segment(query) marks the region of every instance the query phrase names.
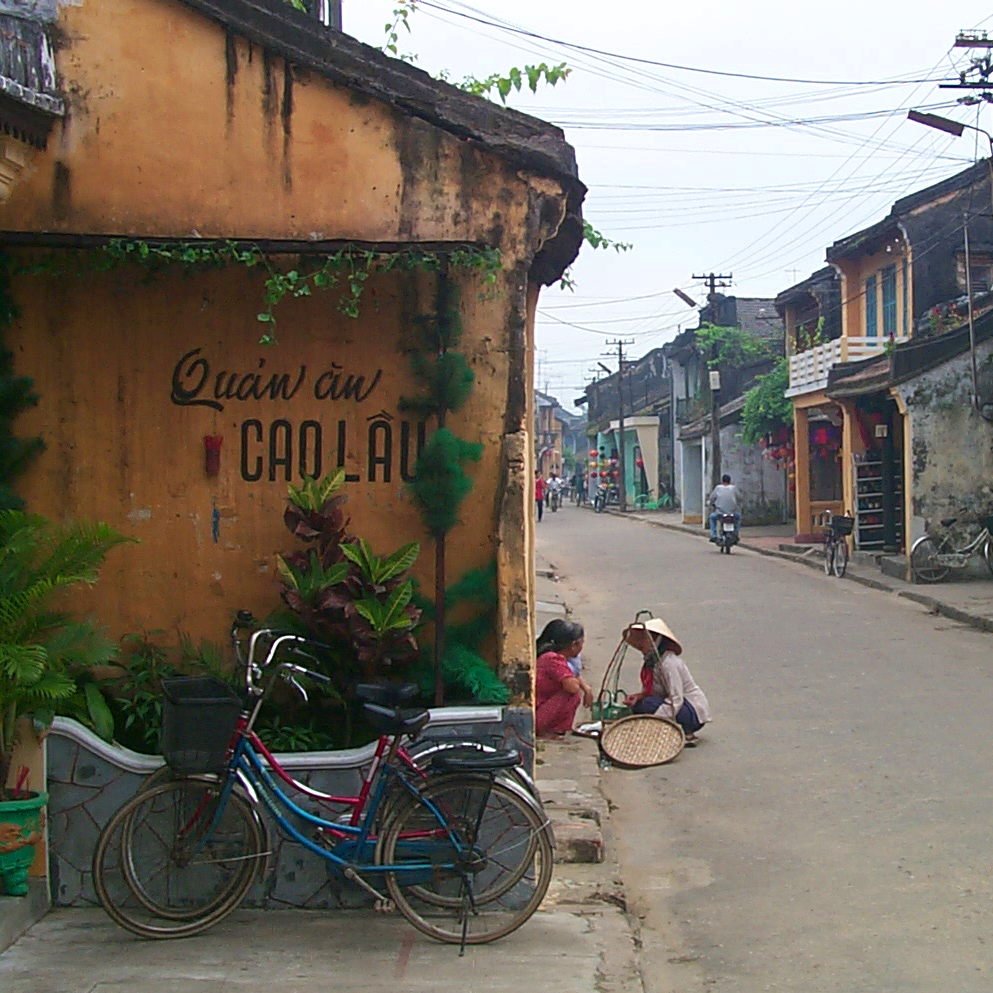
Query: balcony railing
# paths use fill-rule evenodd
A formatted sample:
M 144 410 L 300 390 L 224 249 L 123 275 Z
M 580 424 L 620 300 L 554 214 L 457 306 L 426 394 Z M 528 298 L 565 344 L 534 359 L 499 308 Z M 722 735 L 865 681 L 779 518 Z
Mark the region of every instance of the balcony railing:
M 789 358 L 789 388 L 786 395 L 791 396 L 809 392 L 826 387 L 829 370 L 836 364 L 856 361 L 881 354 L 890 342 L 897 344 L 910 340 L 902 335 L 891 339 L 887 337 L 845 337 L 830 341 Z

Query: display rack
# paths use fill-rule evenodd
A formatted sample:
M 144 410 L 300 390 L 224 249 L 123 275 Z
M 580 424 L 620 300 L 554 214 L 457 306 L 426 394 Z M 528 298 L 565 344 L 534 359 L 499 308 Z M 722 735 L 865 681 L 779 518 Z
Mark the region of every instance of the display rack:
M 855 541 L 857 550 L 882 551 L 884 547 L 883 534 L 883 484 L 882 461 L 878 454 L 870 452 L 862 455 L 853 455 L 854 468 L 856 511 Z M 893 467 L 895 484 L 893 493 L 895 522 L 895 536 L 898 545 L 902 545 L 903 515 L 902 468 L 899 460 L 894 460 Z

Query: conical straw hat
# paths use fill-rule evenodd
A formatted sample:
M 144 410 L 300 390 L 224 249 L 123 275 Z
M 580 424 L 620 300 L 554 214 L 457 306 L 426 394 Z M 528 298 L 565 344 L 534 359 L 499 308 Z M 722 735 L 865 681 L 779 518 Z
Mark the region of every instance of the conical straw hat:
M 650 618 L 643 621 L 638 621 L 626 627 L 622 635 L 626 642 L 629 631 L 643 629 L 655 634 L 663 635 L 672 642 L 672 649 L 677 655 L 681 655 L 683 651 L 682 644 L 662 618 Z

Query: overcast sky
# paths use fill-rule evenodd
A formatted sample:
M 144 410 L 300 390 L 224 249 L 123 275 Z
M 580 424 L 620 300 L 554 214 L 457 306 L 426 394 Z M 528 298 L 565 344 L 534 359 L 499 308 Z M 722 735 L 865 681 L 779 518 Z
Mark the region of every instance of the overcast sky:
M 508 105 L 561 126 L 577 154 L 580 178 L 589 188 L 583 214 L 605 237 L 635 246 L 625 253 L 584 248 L 573 269 L 575 292 L 545 289 L 538 308 L 536 384 L 570 409 L 600 361 L 616 369 L 616 340 L 624 339 L 626 356 L 637 357 L 697 323 L 695 312 L 671 293 L 677 286 L 702 303 L 706 295 L 695 274 L 733 275 L 730 293 L 744 297 L 771 297 L 822 266 L 827 245 L 884 217 L 894 200 L 953 174 L 990 150 L 986 137 L 968 131 L 959 140 L 905 120 L 907 108 L 924 108 L 993 131 L 993 108 L 955 105 L 967 91 L 938 89 L 987 50 L 953 47 L 960 30 L 993 30 L 990 5 L 972 0 L 837 0 L 832 4 L 786 4 L 781 0 L 713 0 L 707 5 L 585 0 L 421 0 L 398 44 L 426 71 L 458 81 L 469 74 L 479 78 L 527 64 L 566 62 L 573 70 L 565 82 L 508 99 Z M 343 0 L 344 31 L 381 48 L 396 5 L 392 0 Z

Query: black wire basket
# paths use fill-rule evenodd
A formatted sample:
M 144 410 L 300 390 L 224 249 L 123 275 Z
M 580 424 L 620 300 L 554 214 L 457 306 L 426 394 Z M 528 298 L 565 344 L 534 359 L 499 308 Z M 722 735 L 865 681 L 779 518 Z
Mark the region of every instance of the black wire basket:
M 214 677 L 174 677 L 161 681 L 164 695 L 159 750 L 172 770 L 183 775 L 223 771 L 228 748 L 242 705 L 240 698 L 229 685 Z
M 988 515 L 983 518 L 983 522 L 988 532 L 993 536 L 993 515 Z
M 836 536 L 846 536 L 852 533 L 854 525 L 854 518 L 847 516 L 832 516 L 829 526 Z

